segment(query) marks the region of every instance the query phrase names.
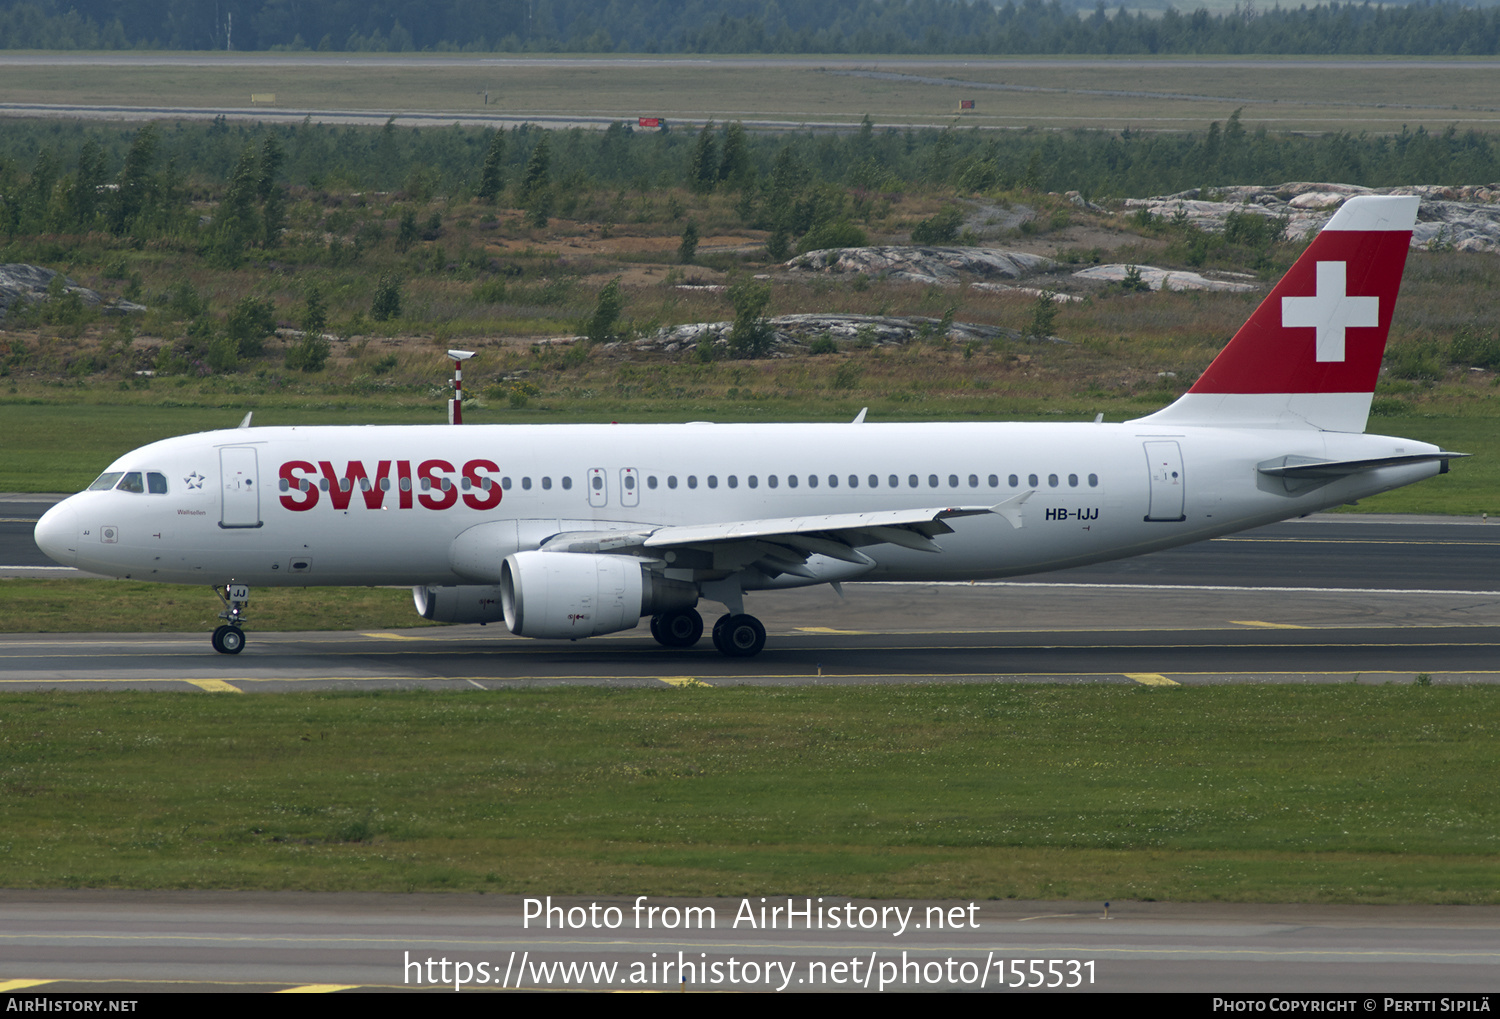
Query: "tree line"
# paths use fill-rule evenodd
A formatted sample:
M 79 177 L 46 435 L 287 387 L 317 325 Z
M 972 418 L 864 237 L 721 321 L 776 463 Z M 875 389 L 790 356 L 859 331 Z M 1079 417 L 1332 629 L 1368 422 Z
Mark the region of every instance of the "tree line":
M 1164 54 L 1493 55 L 1500 51 L 1500 8 L 1479 9 L 1444 0 L 1396 6 L 1347 3 L 1257 10 L 1253 2 L 1228 13 L 1166 11 L 1162 16 L 1057 0 L 992 3 L 987 0 L 835 0 L 783 5 L 774 0 L 330 0 L 314 3 L 274 0 L 3 0 L 0 4 L 0 49 L 110 49 L 535 52 L 917 54 Z
M 200 228 L 196 201 L 228 202 L 217 223 L 225 250 L 234 250 L 256 233 L 273 235 L 284 213 L 284 186 L 331 192 L 396 191 L 413 201 L 485 199 L 527 209 L 536 218 L 573 215 L 582 194 L 600 189 L 638 193 L 674 187 L 735 193 L 745 222 L 801 234 L 848 201 L 867 201 L 883 193 L 949 189 L 967 194 L 1009 190 L 1078 191 L 1093 199 L 1170 193 L 1193 187 L 1319 179 L 1375 187 L 1425 183 L 1478 183 L 1500 180 L 1500 138 L 1474 131 L 1407 129 L 1393 135 L 1333 133 L 1316 137 L 1247 128 L 1236 114 L 1197 133 L 882 128 L 866 120 L 852 133 L 752 133 L 735 124 L 646 132 L 620 122 L 603 131 L 537 129 L 356 127 L 212 122 L 130 126 L 72 122 L 9 121 L 0 126 L 0 233 L 13 234 L 107 232 L 144 237 Z

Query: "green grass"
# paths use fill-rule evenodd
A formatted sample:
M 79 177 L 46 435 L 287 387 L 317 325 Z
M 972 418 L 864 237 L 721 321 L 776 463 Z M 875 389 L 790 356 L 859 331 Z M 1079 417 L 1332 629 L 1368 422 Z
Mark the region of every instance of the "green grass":
M 1490 687 L 1247 686 L 1169 689 L 1080 686 L 961 686 L 619 690 L 577 688 L 461 694 L 331 693 L 255 696 L 125 693 L 42 693 L 8 696 L 0 727 L 0 887 L 256 888 L 716 895 L 764 894 L 1351 902 L 1495 903 L 1500 807 L 1491 783 L 1500 691 Z
M 190 586 L 114 580 L 43 580 L 0 578 L 0 633 L 123 632 L 185 632 L 209 630 L 220 624 L 221 605 L 208 585 Z M 417 615 L 409 588 L 320 587 L 311 589 L 255 588 L 247 614 L 254 631 L 283 631 L 403 628 L 432 625 Z
M 1132 58 L 1022 59 L 927 57 L 920 66 L 879 57 L 776 57 L 777 67 L 756 66 L 768 58 L 714 60 L 569 56 L 563 61 L 540 56 L 476 68 L 471 57 L 383 55 L 309 54 L 304 61 L 270 67 L 152 65 L 148 54 L 141 64 L 21 65 L 0 69 L 0 88 L 11 102 L 248 107 L 251 92 L 275 92 L 280 110 L 323 109 L 464 113 L 474 116 L 595 115 L 632 121 L 641 114 L 665 116 L 670 122 L 774 119 L 792 123 L 857 123 L 867 113 L 880 125 L 953 123 L 961 127 L 1088 127 L 1178 130 L 1224 120 L 1238 108 L 1248 128 L 1264 124 L 1271 130 L 1397 132 L 1404 126 L 1441 130 L 1450 124 L 1492 131 L 1500 122 L 1489 76 L 1481 65 L 1459 66 L 1455 60 L 1394 58 L 1295 65 L 1295 59 L 1242 57 L 1189 68 L 1177 66 L 1195 58 L 1164 59 L 1144 67 Z M 902 80 L 829 73 L 828 65 L 902 73 Z M 977 110 L 958 116 L 958 99 L 977 98 Z M 1025 91 L 994 91 L 975 84 L 1022 86 Z M 483 89 L 491 92 L 492 105 L 483 105 Z

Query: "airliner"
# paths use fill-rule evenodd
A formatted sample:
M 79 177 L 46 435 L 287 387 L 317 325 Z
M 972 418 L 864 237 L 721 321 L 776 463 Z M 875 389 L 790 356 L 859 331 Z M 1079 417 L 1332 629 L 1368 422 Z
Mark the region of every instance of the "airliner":
M 746 596 L 788 588 L 866 581 L 951 581 L 1024 575 L 1139 555 L 1334 507 L 1443 473 L 1458 454 L 1423 442 L 1364 433 L 1418 208 L 1416 197 L 1361 196 L 1348 199 L 1188 392 L 1156 414 L 1118 423 L 874 423 L 809 424 L 529 425 L 242 427 L 157 441 L 118 458 L 88 489 L 52 507 L 35 527 L 37 545 L 57 562 L 117 578 L 212 585 L 224 607 L 211 646 L 222 654 L 241 653 L 252 586 L 410 585 L 421 617 L 449 623 L 503 622 L 515 635 L 567 640 L 631 630 L 647 617 L 653 637 L 665 647 L 690 648 L 703 636 L 702 601 L 726 608 L 710 630 L 715 648 L 731 658 L 756 655 L 767 641 L 763 624 L 745 611 Z

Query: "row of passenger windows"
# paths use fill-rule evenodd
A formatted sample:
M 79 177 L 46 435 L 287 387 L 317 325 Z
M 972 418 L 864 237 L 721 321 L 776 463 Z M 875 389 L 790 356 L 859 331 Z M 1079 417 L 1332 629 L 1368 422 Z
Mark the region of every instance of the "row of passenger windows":
M 167 480 L 163 474 L 156 472 L 132 472 L 105 472 L 89 486 L 88 491 L 116 490 L 139 494 L 168 494 Z
M 764 480 L 766 487 L 776 489 L 784 483 L 788 488 L 846 487 L 853 489 L 862 487 L 899 489 L 904 486 L 899 475 L 887 475 L 883 484 L 880 476 L 872 474 L 862 479 L 859 475 L 829 476 L 767 475 Z M 922 477 L 912 473 L 906 477 L 904 487 L 909 489 L 926 488 L 977 489 L 982 487 L 1001 488 L 1001 475 L 990 474 L 982 480 L 978 474 L 941 476 L 932 474 Z M 1098 487 L 1099 475 L 1091 473 L 1084 479 L 1074 472 L 1065 476 L 1050 474 L 1046 476 L 1046 486 L 1051 487 Z M 667 489 L 678 489 L 679 476 L 667 475 L 664 479 L 648 474 L 645 485 L 654 491 L 664 482 Z M 743 478 L 745 486 L 753 490 L 759 488 L 762 480 L 757 474 Z M 1041 488 L 1042 476 L 1030 474 L 1023 477 L 1029 488 Z M 728 489 L 737 489 L 741 483 L 739 475 L 729 475 L 722 479 Z M 1023 475 L 1011 474 L 1004 481 L 1009 488 L 1020 488 Z M 707 475 L 703 480 L 708 489 L 717 489 L 722 481 L 717 475 Z M 687 489 L 698 489 L 700 482 L 698 475 L 686 475 L 685 482 Z M 594 490 L 603 491 L 604 479 L 596 474 L 591 480 Z M 623 482 L 627 491 L 635 488 L 635 477 L 627 475 Z M 502 477 L 500 486 L 508 492 L 514 484 L 510 477 Z M 532 478 L 520 478 L 521 490 L 531 490 Z M 552 478 L 540 478 L 541 489 L 552 489 Z M 572 487 L 571 478 L 563 477 L 560 483 L 565 490 Z

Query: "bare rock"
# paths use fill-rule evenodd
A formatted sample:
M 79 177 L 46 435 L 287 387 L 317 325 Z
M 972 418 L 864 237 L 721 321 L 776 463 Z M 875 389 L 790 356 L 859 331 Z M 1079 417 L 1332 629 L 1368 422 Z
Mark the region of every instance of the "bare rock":
M 1110 264 L 1095 266 L 1078 271 L 1073 274 L 1077 278 L 1113 282 L 1123 282 L 1132 267 L 1139 272 L 1141 280 L 1153 290 L 1167 289 L 1174 291 L 1200 290 L 1230 292 L 1248 292 L 1258 289 L 1256 284 L 1244 281 L 1254 277 L 1246 277 L 1242 274 L 1220 274 L 1240 276 L 1240 280 L 1212 279 L 1193 272 L 1177 270 L 1166 270 L 1147 265 Z
M 1284 220 L 1287 239 L 1302 240 L 1319 231 L 1347 197 L 1366 194 L 1415 195 L 1422 199 L 1410 246 L 1422 250 L 1446 249 L 1500 253 L 1500 184 L 1470 185 L 1416 185 L 1374 189 L 1338 183 L 1294 182 L 1273 186 L 1236 186 L 1210 190 L 1195 189 L 1171 195 L 1125 201 L 1127 209 L 1147 209 L 1152 215 L 1186 223 L 1208 232 L 1221 232 L 1230 213 L 1248 213 Z
M 1023 252 L 966 247 L 881 246 L 874 247 L 831 249 L 806 253 L 786 263 L 788 271 L 812 271 L 834 273 L 856 273 L 897 280 L 904 280 L 934 285 L 957 286 L 963 274 L 986 279 L 1001 278 L 1014 279 L 1055 268 L 1057 263 L 1043 256 Z
M 48 301 L 48 290 L 59 273 L 52 269 L 26 264 L 0 264 L 0 314 L 7 310 L 18 301 L 33 304 Z M 147 310 L 145 306 L 121 299 L 110 299 L 88 288 L 80 286 L 67 277 L 63 277 L 64 292 L 76 295 L 84 304 L 100 307 L 106 313 L 123 313 Z

